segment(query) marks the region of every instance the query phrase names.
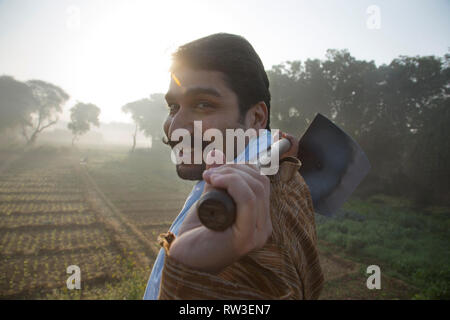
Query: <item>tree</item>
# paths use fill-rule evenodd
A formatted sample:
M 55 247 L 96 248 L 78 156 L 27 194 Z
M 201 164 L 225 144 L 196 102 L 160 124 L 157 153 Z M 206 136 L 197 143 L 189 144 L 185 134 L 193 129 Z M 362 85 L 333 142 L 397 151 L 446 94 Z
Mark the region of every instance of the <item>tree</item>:
M 164 134 L 162 129 L 163 127 L 163 123 L 166 118 L 168 113 L 167 104 L 164 97 L 164 94 L 159 93 L 155 93 L 150 95 L 149 104 L 150 107 L 148 111 L 147 117 L 145 117 L 146 120 L 141 128 L 145 136 L 148 137 L 157 138 L 155 137 L 161 138 Z
M 31 88 L 24 83 L 16 80 L 10 76 L 0 76 L 0 132 L 7 129 L 11 129 L 23 123 L 28 118 L 31 111 L 35 108 L 36 102 L 32 92 Z
M 99 120 L 98 118 L 101 111 L 96 105 L 89 103 L 83 103 L 79 102 L 70 109 L 71 115 L 71 121 L 68 125 L 68 129 L 72 131 L 73 136 L 72 143 L 72 147 L 78 137 L 86 133 L 90 130 L 90 125 L 99 126 Z
M 411 184 L 415 186 L 413 195 L 417 205 L 423 206 L 438 202 L 448 204 L 450 193 L 450 169 L 448 165 L 450 161 L 450 143 L 448 138 L 450 134 L 450 55 L 446 54 L 444 59 L 433 57 L 404 57 L 395 60 L 396 67 L 403 75 L 404 80 L 401 90 L 405 93 L 403 99 L 397 99 L 405 115 L 407 125 L 405 130 L 407 133 L 405 143 L 407 145 L 405 159 L 414 159 L 414 161 L 406 161 L 405 164 Z
M 376 66 L 373 61 L 356 60 L 347 50 L 328 50 L 324 60 L 289 61 L 272 67 L 268 72 L 272 97 L 271 121 L 272 127 L 287 131 L 300 136 L 318 111 L 330 118 L 357 141 L 365 151 L 372 165 L 372 169 L 360 188 L 370 192 L 378 192 L 413 197 L 423 204 L 449 199 L 450 168 L 447 164 L 450 160 L 449 134 L 450 108 L 450 54 L 445 55 L 444 59 L 432 56 L 423 56 L 411 57 L 401 56 L 387 65 Z
M 165 103 L 163 94 L 151 94 L 150 99 L 146 98 L 126 104 L 122 107 L 122 111 L 126 113 L 131 113 L 132 118 L 135 123 L 135 130 L 133 134 L 133 143 L 131 152 L 134 152 L 136 145 L 136 138 L 138 131 L 142 131 L 146 137 L 155 137 L 161 134 L 162 124 L 164 118 L 167 114 L 166 103 Z
M 62 112 L 62 107 L 69 98 L 69 95 L 62 89 L 50 83 L 39 80 L 31 80 L 26 82 L 30 88 L 36 101 L 35 107 L 29 117 L 22 122 L 22 133 L 27 141 L 27 144 L 33 144 L 35 141 L 39 133 L 58 122 L 58 114 Z
M 273 67 L 268 72 L 272 97 L 271 122 L 275 128 L 281 128 L 298 135 L 302 134 L 317 113 L 321 113 L 332 119 L 351 135 L 356 136 L 362 132 L 367 131 L 367 127 L 374 117 L 374 106 L 376 99 L 377 68 L 373 62 L 369 62 L 357 60 L 345 50 L 327 50 L 326 60 L 309 59 L 304 62 L 298 61 L 290 61 Z

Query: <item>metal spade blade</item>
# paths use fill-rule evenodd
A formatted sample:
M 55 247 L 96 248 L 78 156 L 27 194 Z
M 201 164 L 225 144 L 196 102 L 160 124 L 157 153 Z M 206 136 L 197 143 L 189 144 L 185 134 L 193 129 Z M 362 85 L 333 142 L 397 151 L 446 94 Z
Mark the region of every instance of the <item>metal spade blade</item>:
M 310 190 L 315 211 L 326 216 L 330 216 L 336 212 L 353 192 L 367 174 L 371 167 L 367 157 L 358 144 L 348 135 L 332 122 L 323 115 L 318 114 L 302 137 L 299 142 L 299 152 L 298 157 L 303 164 L 299 170 Z

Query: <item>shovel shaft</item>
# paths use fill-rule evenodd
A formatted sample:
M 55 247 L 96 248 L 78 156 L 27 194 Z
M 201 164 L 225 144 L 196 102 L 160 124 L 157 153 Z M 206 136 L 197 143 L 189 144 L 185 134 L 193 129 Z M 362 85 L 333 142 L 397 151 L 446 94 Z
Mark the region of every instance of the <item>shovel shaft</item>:
M 223 231 L 232 226 L 236 219 L 236 204 L 232 197 L 223 189 L 212 188 L 212 189 L 202 195 L 197 202 L 197 212 L 199 219 L 203 225 L 212 230 L 217 231 Z M 291 144 L 288 139 L 283 138 L 273 144 L 268 152 L 262 154 L 256 164 L 259 170 L 263 166 L 269 165 L 271 156 L 277 154 L 279 156 L 286 152 L 290 149 Z

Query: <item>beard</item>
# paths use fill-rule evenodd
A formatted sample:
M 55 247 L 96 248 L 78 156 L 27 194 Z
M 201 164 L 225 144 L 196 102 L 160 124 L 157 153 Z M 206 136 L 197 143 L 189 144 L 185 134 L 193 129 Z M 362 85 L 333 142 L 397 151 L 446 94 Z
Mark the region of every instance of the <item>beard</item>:
M 176 165 L 176 170 L 178 175 L 181 179 L 190 180 L 202 180 L 203 178 L 202 176 L 203 172 L 206 168 L 206 163 L 201 163 L 203 164 L 180 164 Z
M 206 169 L 206 164 L 203 160 L 201 164 L 193 164 L 193 157 L 191 160 L 191 164 L 179 163 L 181 164 L 176 164 L 176 170 L 177 174 L 181 179 L 188 180 L 203 180 L 202 174 Z M 177 141 L 170 141 L 167 136 L 162 139 L 162 142 L 173 149 L 179 142 Z M 202 141 L 202 154 L 207 145 L 212 142 Z M 191 145 L 194 145 L 194 142 L 192 141 Z

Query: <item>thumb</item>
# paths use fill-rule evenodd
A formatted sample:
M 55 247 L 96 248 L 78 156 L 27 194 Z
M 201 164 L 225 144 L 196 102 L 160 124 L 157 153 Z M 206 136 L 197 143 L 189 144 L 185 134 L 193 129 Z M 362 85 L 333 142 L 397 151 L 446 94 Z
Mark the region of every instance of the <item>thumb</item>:
M 281 137 L 289 140 L 291 144 L 291 146 L 289 150 L 285 153 L 282 155 L 280 155 L 280 159 L 287 157 L 297 157 L 298 155 L 298 141 L 295 137 L 290 134 L 286 133 L 283 132 L 281 136 Z

